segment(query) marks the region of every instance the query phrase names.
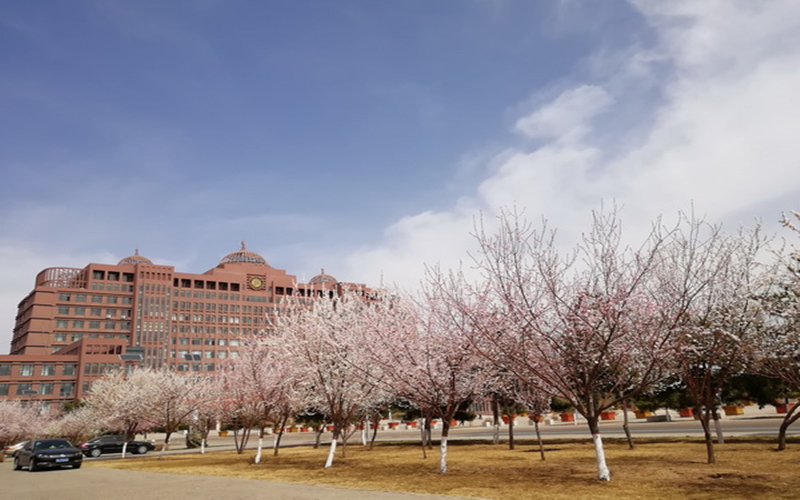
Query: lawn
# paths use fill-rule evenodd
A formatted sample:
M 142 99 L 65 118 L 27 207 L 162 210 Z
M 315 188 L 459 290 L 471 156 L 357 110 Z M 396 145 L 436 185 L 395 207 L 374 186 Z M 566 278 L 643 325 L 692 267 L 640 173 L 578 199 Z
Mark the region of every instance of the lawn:
M 248 450 L 243 456 L 232 452 L 174 455 L 159 460 L 156 456 L 124 460 L 88 462 L 90 466 L 189 474 L 221 476 L 361 488 L 501 499 L 545 498 L 556 499 L 696 498 L 701 499 L 796 498 L 800 489 L 800 444 L 793 442 L 785 452 L 775 452 L 773 441 L 733 438 L 716 447 L 718 464 L 706 465 L 704 444 L 700 440 L 684 439 L 639 440 L 636 450 L 629 450 L 623 441 L 607 440 L 606 453 L 613 480 L 609 483 L 597 482 L 593 447 L 589 441 L 551 441 L 547 443 L 546 461 L 542 461 L 537 448 L 530 442 L 518 442 L 515 451 L 506 446 L 472 442 L 452 442 L 448 455 L 449 472 L 443 476 L 437 473 L 438 449 L 429 450 L 427 459 L 423 459 L 420 444 L 402 443 L 381 443 L 371 451 L 359 445 L 348 445 L 345 458 L 338 452 L 332 468 L 322 469 L 328 448 L 315 449 L 308 447 L 284 448 L 276 458 L 268 450 L 260 464 L 253 464 L 254 451 Z

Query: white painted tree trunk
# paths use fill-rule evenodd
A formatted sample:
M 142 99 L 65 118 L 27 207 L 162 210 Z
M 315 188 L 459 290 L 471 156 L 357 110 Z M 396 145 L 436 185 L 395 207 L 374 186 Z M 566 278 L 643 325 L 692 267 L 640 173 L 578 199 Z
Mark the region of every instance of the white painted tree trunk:
M 201 441 L 201 454 L 204 454 L 205 452 L 206 442 L 206 438 L 202 438 Z
M 596 456 L 598 475 L 598 479 L 601 481 L 610 481 L 610 472 L 607 466 L 601 434 L 597 433 L 592 434 Z
M 714 416 L 714 423 L 717 440 L 718 444 L 724 444 L 724 437 L 721 422 L 716 413 L 712 416 Z
M 493 444 L 499 444 L 500 436 L 500 426 L 499 421 L 495 420 L 493 424 L 493 441 L 492 439 Z
M 127 448 L 127 443 L 128 445 L 127 438 L 123 444 L 121 458 L 125 459 Z
M 362 424 L 361 437 L 362 445 L 365 446 L 368 444 L 368 433 L 369 425 L 368 421 L 363 421 Z
M 261 460 L 262 455 L 263 441 L 263 437 L 259 436 L 256 455 L 254 461 L 255 464 L 259 464 Z
M 275 432 L 273 432 L 273 450 L 277 449 L 278 443 L 278 439 L 279 433 Z
M 324 468 L 330 468 L 332 465 L 334 457 L 337 444 L 338 438 L 334 438 L 333 440 L 332 438 L 331 444 L 326 462 Z
M 441 439 L 439 461 L 439 471 L 442 475 L 447 472 L 447 437 L 442 435 Z

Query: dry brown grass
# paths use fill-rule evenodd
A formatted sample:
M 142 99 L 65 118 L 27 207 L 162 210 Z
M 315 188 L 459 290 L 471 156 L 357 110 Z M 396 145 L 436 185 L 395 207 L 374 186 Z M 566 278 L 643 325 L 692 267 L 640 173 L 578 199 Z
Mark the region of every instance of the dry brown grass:
M 547 461 L 541 461 L 536 447 L 528 442 L 518 443 L 516 450 L 510 451 L 506 446 L 472 442 L 452 443 L 449 454 L 449 472 L 443 476 L 437 473 L 438 453 L 434 448 L 423 461 L 419 444 L 378 444 L 372 452 L 361 446 L 348 445 L 345 459 L 338 453 L 332 469 L 322 469 L 328 448 L 315 449 L 304 447 L 282 449 L 278 457 L 266 452 L 260 465 L 252 464 L 254 450 L 241 455 L 231 452 L 167 456 L 162 461 L 155 457 L 87 463 L 93 466 L 188 474 L 221 476 L 372 489 L 503 499 L 545 498 L 554 499 L 696 498 L 701 499 L 776 498 L 797 498 L 800 481 L 800 446 L 793 444 L 784 452 L 775 452 L 771 441 L 734 439 L 716 448 L 718 464 L 706 465 L 704 444 L 698 440 L 640 440 L 637 449 L 630 451 L 622 441 L 607 441 L 606 452 L 613 479 L 609 484 L 596 481 L 595 457 L 591 443 L 587 441 L 552 441 L 547 444 Z

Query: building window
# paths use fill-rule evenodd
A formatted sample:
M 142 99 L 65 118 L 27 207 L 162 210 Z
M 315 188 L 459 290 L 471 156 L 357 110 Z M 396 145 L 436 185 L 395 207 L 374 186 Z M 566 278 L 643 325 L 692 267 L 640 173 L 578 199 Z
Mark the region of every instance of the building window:
M 206 363 L 205 366 L 205 371 L 210 372 L 214 371 L 214 364 L 212 363 Z
M 84 321 L 82 320 L 74 320 L 73 323 L 73 328 L 84 328 Z
M 32 394 L 25 394 L 32 391 L 33 393 L 32 384 L 28 383 L 21 383 L 17 385 L 17 389 L 16 391 L 17 395 L 24 395 L 29 396 Z
M 99 270 L 94 270 L 92 274 L 92 278 L 96 280 L 103 280 L 104 278 L 104 272 Z
M 86 302 L 86 294 L 76 294 L 76 302 Z
M 41 370 L 42 376 L 54 376 L 55 374 L 55 365 L 53 364 L 46 364 L 42 365 Z
M 83 382 L 82 385 L 82 392 L 84 393 L 88 393 L 90 389 L 90 382 Z
M 66 382 L 68 383 L 62 383 L 61 386 L 59 395 L 62 397 L 69 397 L 73 396 L 75 385 L 75 384 L 71 382 Z
M 122 297 L 122 304 L 132 304 L 132 298 L 130 297 Z
M 116 310 L 114 309 L 106 309 L 106 318 L 109 319 L 116 317 Z
M 105 329 L 110 330 L 112 330 L 116 328 L 116 323 L 112 321 L 106 321 L 105 324 Z
M 102 309 L 100 308 L 91 308 L 90 310 L 90 314 L 93 316 L 102 316 Z
M 60 301 L 70 301 L 70 294 L 66 293 L 60 293 L 58 299 Z
M 0 364 L 0 376 L 10 376 L 11 374 L 11 364 Z
M 85 315 L 85 307 L 76 307 L 74 310 L 75 315 Z
M 67 328 L 68 324 L 68 321 L 66 320 L 57 320 L 56 323 L 56 327 L 59 328 Z
M 59 306 L 58 309 L 58 314 L 65 314 L 63 315 L 69 314 L 69 307 L 67 306 Z
M 97 295 L 93 295 L 91 298 L 91 302 L 94 303 L 102 303 L 102 296 Z
M 82 334 L 72 334 L 71 337 L 71 342 L 74 342 L 79 340 L 82 338 Z
M 108 280 L 111 281 L 119 281 L 120 274 L 118 273 L 120 272 L 110 271 L 108 273 Z
M 114 296 L 108 296 L 107 299 L 107 303 L 112 304 L 117 304 L 118 302 L 118 297 Z
M 22 364 L 24 365 L 20 365 L 20 367 L 19 372 L 20 376 L 33 376 L 34 366 L 35 365 L 29 364 Z
M 51 395 L 53 394 L 54 384 L 52 383 L 44 383 L 40 384 L 40 393 L 44 395 Z
M 9 390 L 9 384 L 5 383 L 0 383 L 0 396 L 8 396 Z
M 134 277 L 132 273 L 123 273 L 122 277 L 124 282 L 133 282 L 133 279 Z
M 67 364 L 69 365 L 64 365 L 63 370 L 63 375 L 66 376 L 74 376 L 76 373 L 77 369 L 77 365 L 71 364 Z
M 188 364 L 186 363 L 178 363 L 177 367 L 177 371 L 182 372 L 188 371 Z
M 89 324 L 89 328 L 92 329 L 99 329 L 100 325 L 100 322 L 98 321 L 90 321 Z
M 64 333 L 55 333 L 54 338 L 56 342 L 62 342 L 66 341 L 66 334 Z

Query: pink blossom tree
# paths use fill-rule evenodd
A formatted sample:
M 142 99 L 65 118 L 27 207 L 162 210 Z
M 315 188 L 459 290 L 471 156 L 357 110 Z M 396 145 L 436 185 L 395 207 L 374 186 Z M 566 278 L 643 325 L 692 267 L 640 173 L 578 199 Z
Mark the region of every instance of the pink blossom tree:
M 386 391 L 409 401 L 425 414 L 439 417 L 443 421 L 439 453 L 439 473 L 446 473 L 449 431 L 454 415 L 461 405 L 477 396 L 486 385 L 483 360 L 461 333 L 468 326 L 469 318 L 449 307 L 444 297 L 436 287 L 430 287 L 421 299 L 414 301 L 397 293 L 372 308 L 373 318 L 368 329 L 364 330 L 365 336 L 358 342 L 372 366 L 378 366 L 382 375 L 381 382 L 386 385 Z
M 611 480 L 598 423 L 601 412 L 642 391 L 664 376 L 671 349 L 673 322 L 657 300 L 655 273 L 662 260 L 661 250 L 666 236 L 657 224 L 636 250 L 623 246 L 621 225 L 616 213 L 594 213 L 592 226 L 572 253 L 558 251 L 554 233 L 545 226 L 537 231 L 516 212 L 504 211 L 499 218 L 499 229 L 490 235 L 480 226 L 476 235 L 482 251 L 474 260 L 486 278 L 494 311 L 486 325 L 474 330 L 483 338 L 472 343 L 485 355 L 532 383 L 532 388 L 564 399 L 586 418 L 594 444 L 597 459 L 598 479 Z

